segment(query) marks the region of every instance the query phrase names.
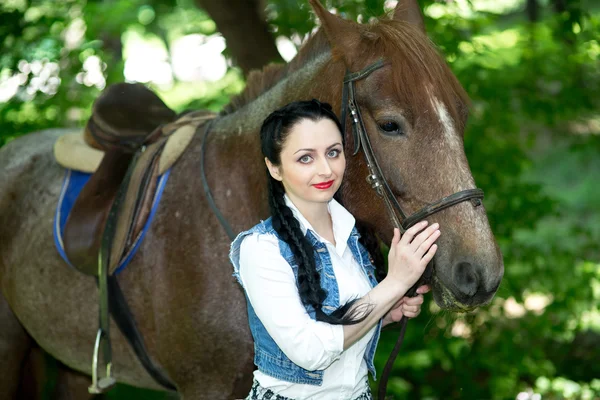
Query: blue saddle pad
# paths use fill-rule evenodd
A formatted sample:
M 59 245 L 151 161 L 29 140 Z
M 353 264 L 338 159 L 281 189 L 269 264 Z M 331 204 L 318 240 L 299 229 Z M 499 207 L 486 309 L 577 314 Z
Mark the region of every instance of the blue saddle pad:
M 65 224 L 75 202 L 81 191 L 90 178 L 92 174 L 82 172 L 74 170 L 67 169 L 64 178 L 61 191 L 55 213 L 53 230 L 55 243 L 58 252 L 68 265 L 73 266 L 65 253 L 63 241 L 63 235 Z M 129 252 L 122 259 L 114 274 L 121 272 L 131 260 L 138 249 L 150 225 L 158 207 L 164 188 L 170 174 L 170 170 L 167 170 L 164 174 L 158 177 L 158 182 L 152 205 L 151 211 L 141 233 Z

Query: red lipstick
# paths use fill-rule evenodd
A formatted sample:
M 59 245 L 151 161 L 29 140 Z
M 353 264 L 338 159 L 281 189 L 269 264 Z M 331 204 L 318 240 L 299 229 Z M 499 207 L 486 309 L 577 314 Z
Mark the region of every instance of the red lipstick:
M 334 180 L 330 180 L 332 181 L 329 181 L 317 184 L 311 185 L 318 189 L 324 190 L 330 188 L 333 184 Z

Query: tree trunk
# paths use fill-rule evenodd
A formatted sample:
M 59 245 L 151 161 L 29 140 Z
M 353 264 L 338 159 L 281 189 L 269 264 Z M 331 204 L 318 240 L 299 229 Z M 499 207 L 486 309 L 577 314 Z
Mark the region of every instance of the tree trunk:
M 539 19 L 539 5 L 537 1 L 538 0 L 527 0 L 526 3 L 526 11 L 528 19 L 531 22 L 537 22 Z
M 269 62 L 282 61 L 273 37 L 270 32 L 262 10 L 264 2 L 260 0 L 195 0 L 197 6 L 205 10 L 215 22 L 218 29 L 226 40 L 228 49 L 231 53 L 234 63 L 240 67 L 246 76 L 251 70 L 261 68 Z
M 562 12 L 566 11 L 566 4 L 564 0 L 553 0 L 553 4 L 555 12 L 558 14 L 562 13 Z
M 107 67 L 106 76 L 107 74 L 107 85 L 113 83 L 122 82 L 124 79 L 124 73 L 123 46 L 120 35 L 109 32 L 103 32 L 99 35 L 102 42 L 102 49 L 109 58 L 105 60 Z

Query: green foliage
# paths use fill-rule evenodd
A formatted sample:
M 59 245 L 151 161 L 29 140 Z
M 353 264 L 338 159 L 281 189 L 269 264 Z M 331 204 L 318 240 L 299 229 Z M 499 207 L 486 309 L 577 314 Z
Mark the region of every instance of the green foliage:
M 17 93 L 6 102 L 0 102 L 0 146 L 14 136 L 47 127 L 69 125 L 67 115 L 69 111 L 68 105 L 85 104 L 89 105 L 98 92 L 72 83 L 76 74 L 82 70 L 81 56 L 85 53 L 93 54 L 97 51 L 93 43 L 85 42 L 78 48 L 70 49 L 64 46 L 61 36 L 74 21 L 78 13 L 75 1 L 47 2 L 40 1 L 36 2 L 15 1 L 0 5 L 1 36 L 0 51 L 0 75 L 3 81 L 11 77 L 13 83 L 18 82 Z
M 505 277 L 495 300 L 491 306 L 461 317 L 428 313 L 409 323 L 405 351 L 394 372 L 404 380 L 397 393 L 400 398 L 514 399 L 519 391 L 544 394 L 548 398 L 594 398 L 600 395 L 595 378 L 600 376 L 596 351 L 600 338 L 600 315 L 598 311 L 600 268 L 598 251 L 600 214 L 597 207 L 600 197 L 596 182 L 600 181 L 600 168 L 598 154 L 599 136 L 569 136 L 569 128 L 575 122 L 594 117 L 600 99 L 596 90 L 598 86 L 597 41 L 593 32 L 597 32 L 598 21 L 581 13 L 581 23 L 590 27 L 573 37 L 570 33 L 558 41 L 556 29 L 562 17 L 551 18 L 543 24 L 517 24 L 509 29 L 499 29 L 490 14 L 458 22 L 459 30 L 447 30 L 455 16 L 441 16 L 429 31 L 433 40 L 444 48 L 454 70 L 472 98 L 472 113 L 466 134 L 465 147 L 477 183 L 486 193 L 486 209 L 505 259 Z M 551 303 L 541 311 L 528 310 L 520 305 L 534 298 L 534 294 Z M 387 336 L 378 352 L 380 366 L 391 348 Z M 511 303 L 524 315 L 510 315 Z
M 486 192 L 485 207 L 505 260 L 505 278 L 493 303 L 471 314 L 455 315 L 441 312 L 431 303 L 420 317 L 409 323 L 406 339 L 388 388 L 399 398 L 448 399 L 516 399 L 534 399 L 536 393 L 548 399 L 590 399 L 600 397 L 598 350 L 600 343 L 600 253 L 597 246 L 600 241 L 600 114 L 600 66 L 600 21 L 598 13 L 579 1 L 569 0 L 541 3 L 543 19 L 535 24 L 525 20 L 524 1 L 504 5 L 495 1 L 496 9 L 482 9 L 491 3 L 475 0 L 447 2 L 422 1 L 428 33 L 443 53 L 471 97 L 471 115 L 465 138 L 465 147 L 476 182 Z M 217 29 L 209 17 L 190 0 L 124 0 L 79 2 L 74 0 L 13 0 L 0 6 L 0 88 L 9 78 L 18 80 L 17 94 L 0 104 L 0 146 L 16 135 L 55 126 L 80 126 L 89 114 L 93 100 L 104 85 L 84 80 L 92 71 L 85 61 L 96 59 L 106 83 L 123 80 L 123 59 L 119 50 L 124 31 L 135 31 L 143 37 L 160 39 L 167 50 L 174 39 L 192 33 L 210 35 Z M 175 83 L 173 89 L 161 91 L 167 103 L 177 110 L 203 108 L 220 109 L 244 84 L 237 70 L 232 68 L 221 82 Z M 272 0 L 267 3 L 267 15 L 275 36 L 285 36 L 297 43 L 316 27 L 307 2 Z M 381 14 L 384 0 L 327 0 L 326 4 L 348 18 L 364 21 Z M 380 372 L 398 334 L 392 329 L 383 333 L 375 359 Z M 108 398 L 151 398 L 148 393 L 122 386 Z M 563 8 L 556 13 L 550 5 L 560 3 Z

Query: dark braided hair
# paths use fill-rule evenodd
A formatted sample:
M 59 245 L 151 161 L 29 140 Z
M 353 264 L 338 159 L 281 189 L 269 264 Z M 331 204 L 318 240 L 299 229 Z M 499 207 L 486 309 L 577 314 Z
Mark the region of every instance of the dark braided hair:
M 297 283 L 300 297 L 303 304 L 314 308 L 317 320 L 334 324 L 348 325 L 357 323 L 365 319 L 371 309 L 369 305 L 351 308 L 358 299 L 353 299 L 328 315 L 322 309 L 322 305 L 328 293 L 320 286 L 320 273 L 316 270 L 315 251 L 311 244 L 302 232 L 299 222 L 294 216 L 292 210 L 286 205 L 284 197 L 285 191 L 282 183 L 272 177 L 267 169 L 269 204 L 273 227 L 281 239 L 288 244 L 298 265 Z M 278 167 L 281 163 L 280 155 L 284 144 L 293 127 L 304 119 L 309 119 L 316 122 L 325 119 L 331 119 L 342 133 L 341 124 L 329 104 L 314 99 L 310 101 L 300 101 L 291 103 L 275 111 L 268 116 L 263 123 L 260 131 L 262 154 L 274 165 Z

